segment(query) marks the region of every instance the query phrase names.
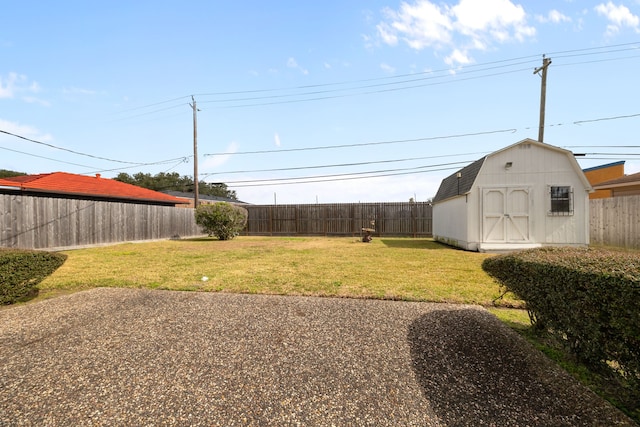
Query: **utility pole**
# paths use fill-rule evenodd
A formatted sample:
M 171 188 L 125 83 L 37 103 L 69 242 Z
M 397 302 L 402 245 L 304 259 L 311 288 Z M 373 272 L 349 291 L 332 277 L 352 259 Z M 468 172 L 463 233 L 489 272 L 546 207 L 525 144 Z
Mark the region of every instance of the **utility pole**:
M 194 208 L 197 208 L 199 204 L 199 196 L 198 173 L 198 166 L 197 143 L 197 111 L 196 102 L 192 94 L 192 104 L 188 104 L 193 108 L 193 136 L 194 158 Z
M 540 110 L 539 130 L 538 139 L 539 142 L 543 142 L 544 137 L 545 115 L 546 94 L 546 90 L 547 70 L 552 61 L 550 58 L 546 58 L 543 54 L 543 64 L 541 67 L 534 69 L 534 75 L 542 72 L 541 76 L 542 80 L 541 85 Z

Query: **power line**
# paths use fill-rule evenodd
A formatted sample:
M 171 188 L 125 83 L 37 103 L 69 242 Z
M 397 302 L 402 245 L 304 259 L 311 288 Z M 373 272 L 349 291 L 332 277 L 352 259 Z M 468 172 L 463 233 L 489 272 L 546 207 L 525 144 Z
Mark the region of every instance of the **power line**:
M 349 180 L 367 179 L 392 176 L 408 175 L 426 173 L 449 170 L 459 169 L 459 166 L 452 166 L 435 169 L 405 172 L 393 172 L 376 174 L 371 171 L 372 175 L 362 176 L 352 176 L 355 174 L 349 174 L 345 177 L 334 178 L 329 175 L 325 178 L 312 180 L 296 181 L 285 181 L 276 183 L 270 182 L 264 182 L 267 180 L 257 181 L 246 181 L 249 183 L 243 184 L 236 184 L 236 185 L 225 183 L 230 188 L 238 188 L 264 186 L 282 185 L 303 184 L 307 184 L 321 182 L 350 181 Z M 293 180 L 305 179 L 303 178 L 290 178 Z M 460 162 L 460 164 L 466 164 L 469 162 Z
M 426 137 L 411 139 L 384 141 L 364 143 L 347 144 L 327 146 L 322 146 L 299 148 L 272 150 L 264 150 L 228 153 L 222 153 L 204 154 L 204 156 L 229 155 L 267 154 L 287 152 L 312 151 L 317 150 L 323 150 L 369 146 L 404 143 L 434 140 L 449 139 L 493 134 L 509 132 L 509 133 L 513 133 L 517 132 L 517 129 L 504 129 L 500 130 L 486 131 L 472 133 L 430 137 Z
M 636 117 L 640 117 L 640 113 L 637 114 L 626 115 L 622 115 L 602 118 L 601 118 L 586 120 L 574 121 L 573 124 L 578 125 L 582 124 L 583 123 L 587 123 L 612 120 L 623 119 Z
M 118 168 L 106 169 L 96 170 L 87 174 L 90 174 L 121 171 L 135 168 L 141 165 L 134 165 L 132 166 L 122 167 Z M 154 163 L 148 165 L 153 166 L 158 166 L 174 162 L 179 159 L 170 159 L 163 161 Z M 188 163 L 188 157 L 183 157 L 170 169 L 167 172 L 173 169 L 182 163 Z
M 570 145 L 566 146 L 562 146 L 565 148 L 640 148 L 640 145 L 606 145 L 608 146 L 600 145 Z
M 481 153 L 467 153 L 444 155 L 434 156 L 418 157 L 398 159 L 348 163 L 323 165 L 319 165 L 296 167 L 266 169 L 250 170 L 228 171 L 202 174 L 202 176 L 222 175 L 246 173 L 267 172 L 276 172 L 315 169 L 319 169 L 356 166 L 390 163 L 394 163 L 430 159 L 450 157 L 456 157 L 476 155 L 485 155 L 487 152 Z
M 276 99 L 288 97 L 296 97 L 338 92 L 351 91 L 359 89 L 403 84 L 423 80 L 441 78 L 454 78 L 462 74 L 475 73 L 494 69 L 505 68 L 531 62 L 542 55 L 538 54 L 477 64 L 466 65 L 454 69 L 450 68 L 399 75 L 356 80 L 289 87 L 215 92 L 203 92 L 192 95 L 201 97 L 226 96 L 271 93 L 290 91 L 306 91 L 293 94 L 284 94 L 245 98 L 234 98 L 208 101 L 204 100 L 199 103 L 219 103 L 266 99 Z M 548 53 L 548 55 L 555 55 L 555 59 L 582 56 L 602 55 L 619 52 L 636 50 L 640 42 L 627 43 L 590 48 L 575 49 Z M 268 105 L 273 105 L 277 103 L 286 103 L 312 101 L 378 93 L 378 91 L 369 91 L 352 94 L 347 94 L 285 101 L 281 102 L 258 103 L 221 107 L 219 108 L 233 108 Z M 130 109 L 124 112 L 140 110 L 182 100 L 187 98 L 191 95 L 183 96 Z M 172 106 L 140 114 L 145 115 L 176 108 L 184 104 L 180 103 Z M 525 70 L 516 70 L 475 77 L 473 79 L 497 76 L 503 74 Z M 394 88 L 386 91 L 405 90 L 429 85 L 414 85 L 409 87 Z M 470 77 L 465 79 L 458 79 L 445 83 L 450 83 L 472 79 Z M 601 60 L 608 61 L 631 58 L 627 57 Z M 583 64 L 585 62 L 572 64 L 558 64 L 558 66 L 575 65 Z M 315 90 L 319 88 L 340 87 L 335 89 Z M 361 85 L 379 81 L 384 83 Z M 429 75 L 428 77 L 417 78 L 415 77 Z M 445 75 L 436 75 L 441 73 L 450 73 Z M 306 90 L 313 89 L 312 93 Z M 398 80 L 409 78 L 409 80 Z M 455 73 L 451 73 L 453 69 Z
M 250 180 L 230 181 L 224 183 L 229 187 L 239 187 L 268 186 L 290 184 L 301 184 L 359 179 L 380 177 L 398 175 L 405 175 L 457 169 L 462 165 L 467 165 L 476 159 L 469 161 L 462 161 L 407 168 L 369 171 L 300 177 L 276 178 L 270 178 Z M 640 156 L 640 153 L 583 153 L 587 155 Z M 587 158 L 591 160 L 596 159 L 610 160 L 611 158 L 606 157 L 604 158 Z M 461 154 L 449 156 L 463 156 Z
M 427 168 L 466 164 L 469 162 L 465 161 L 463 162 L 455 162 L 432 165 L 407 168 L 393 169 L 373 171 L 344 173 L 340 174 L 320 175 L 303 177 L 285 178 L 281 178 L 265 179 L 260 181 L 267 181 L 274 183 L 281 181 L 299 180 L 300 179 L 310 180 L 324 178 L 332 178 L 348 176 L 366 175 L 376 173 L 384 173 L 415 170 L 423 170 Z M 239 181 L 230 181 L 226 183 L 227 185 L 232 184 L 238 184 L 255 182 L 255 180 L 243 180 Z
M 43 159 L 61 163 L 88 168 L 90 168 L 91 167 L 86 165 L 70 162 L 64 161 L 34 154 L 21 151 L 7 148 L 5 147 L 0 147 L 1 150 L 3 150 L 21 154 L 29 156 Z
M 388 144 L 460 137 L 463 136 L 472 136 L 500 132 L 517 132 L 517 129 L 509 129 L 468 134 L 418 138 L 412 139 L 355 144 L 346 144 L 335 146 L 326 146 L 279 150 L 269 150 L 248 152 L 228 153 L 204 154 L 207 156 L 237 154 L 263 154 L 284 152 L 343 148 L 356 146 L 369 145 Z M 335 167 L 355 166 L 368 164 L 387 163 L 443 157 L 459 156 L 475 154 L 483 154 L 481 153 L 465 153 L 457 155 L 451 155 L 433 156 L 427 157 L 352 163 L 331 165 L 320 165 L 301 167 L 244 171 L 239 171 L 221 172 L 216 174 L 248 173 L 257 172 L 267 172 Z M 134 166 L 109 169 L 104 169 L 96 171 L 96 173 L 117 171 L 142 166 L 159 165 L 176 162 L 178 163 L 169 170 L 174 169 L 177 165 L 187 162 L 192 155 L 183 157 L 148 163 L 142 163 L 126 162 Z M 49 157 L 41 156 L 16 150 L 0 147 L 0 149 L 14 152 L 25 155 L 87 168 L 91 168 L 91 166 L 54 159 Z M 640 114 L 633 114 L 602 118 L 578 121 L 572 123 L 587 123 L 600 121 L 638 117 Z M 640 146 L 634 145 L 591 146 L 570 145 L 563 148 L 640 148 Z M 637 155 L 634 153 L 617 153 L 609 155 L 626 155 L 626 156 Z M 18 137 L 32 141 L 34 140 L 16 135 Z M 596 153 L 599 155 L 606 155 L 610 153 Z M 210 173 L 203 176 L 213 175 L 216 173 Z M 562 123 L 549 126 L 560 126 Z M 0 131 L 9 134 L 9 132 Z
M 62 151 L 68 152 L 77 155 L 91 158 L 101 160 L 118 163 L 129 164 L 137 166 L 145 166 L 154 165 L 180 160 L 186 157 L 182 157 L 171 159 L 165 160 L 158 162 L 135 162 L 113 159 L 94 155 L 60 147 L 55 145 L 36 140 L 9 132 L 8 131 L 0 130 L 0 134 L 1 133 L 21 139 L 26 140 L 33 143 L 45 146 Z
M 315 95 L 338 92 L 381 87 L 411 83 L 421 81 L 448 78 L 452 78 L 451 74 L 445 75 L 436 75 L 425 77 L 416 78 L 416 75 L 404 75 L 407 76 L 412 76 L 413 78 L 406 80 L 365 85 L 339 89 L 318 90 L 310 92 L 288 94 L 251 97 L 226 99 L 206 101 L 201 101 L 205 103 L 219 103 L 228 102 L 247 101 L 267 99 L 274 99 L 301 96 Z M 456 76 L 499 68 L 503 68 L 504 66 L 498 67 L 491 67 L 480 70 L 468 71 L 460 71 L 455 73 Z M 421 87 L 426 85 L 418 85 L 398 88 L 393 90 L 403 90 L 409 88 Z M 510 64 L 512 65 L 519 65 L 532 62 L 531 61 Z M 489 77 L 504 73 L 497 73 L 479 77 Z M 434 74 L 438 72 L 425 72 L 420 74 Z M 516 72 L 524 70 L 520 69 L 509 72 Z M 377 93 L 378 91 L 373 92 L 363 92 L 366 93 Z M 444 84 L 442 82 L 433 84 Z M 458 81 L 467 79 L 458 79 Z
M 466 165 L 470 162 L 457 162 L 448 164 L 450 166 L 426 170 L 422 168 L 430 168 L 434 166 L 427 166 L 415 168 L 398 169 L 387 171 L 374 171 L 344 174 L 326 175 L 319 176 L 271 179 L 236 181 L 226 182 L 227 188 L 237 188 L 267 186 L 282 185 L 307 184 L 323 182 L 350 181 L 348 180 L 368 179 L 392 176 L 419 174 L 459 169 L 461 165 Z M 605 158 L 595 157 L 588 160 L 611 160 L 611 158 L 603 157 Z
M 597 47 L 576 49 L 561 51 L 554 52 L 550 52 L 549 55 L 553 55 L 557 57 L 562 57 L 559 55 L 571 53 L 590 51 L 622 47 L 625 46 L 636 46 L 640 45 L 640 41 L 635 42 L 631 42 L 620 44 L 610 45 Z M 596 54 L 615 52 L 615 51 L 606 50 L 608 51 L 599 52 Z
M 250 107 L 288 104 L 295 103 L 337 99 L 355 96 L 377 94 L 389 92 L 394 92 L 404 90 L 414 89 L 431 86 L 455 83 L 462 81 L 474 80 L 487 77 L 491 77 L 525 71 L 529 71 L 529 68 L 523 68 L 517 70 L 507 71 L 499 73 L 494 73 L 489 75 L 461 78 L 454 81 L 448 81 L 406 86 L 398 88 L 392 88 L 358 92 L 349 94 L 331 95 L 280 101 L 253 103 L 234 105 L 220 106 L 214 108 L 221 109 L 230 109 Z M 232 102 L 235 100 L 232 99 L 225 102 Z M 306 95 L 304 94 L 299 94 L 295 96 Z M 205 102 L 213 102 L 211 101 L 202 101 Z
M 67 152 L 78 155 L 92 158 L 96 159 L 109 161 L 113 162 L 129 164 L 133 164 L 133 162 L 111 159 L 107 158 L 80 152 L 56 146 L 55 145 L 39 141 L 26 137 L 9 132 L 8 131 L 0 130 L 0 134 L 1 133 L 18 138 L 41 145 L 51 148 Z
M 228 155 L 269 154 L 288 152 L 335 149 L 390 144 L 407 143 L 423 141 L 448 139 L 502 133 L 516 133 L 519 129 L 513 128 L 462 134 L 458 134 L 398 140 L 380 141 L 365 143 L 347 144 L 275 150 L 265 150 L 229 153 L 221 153 L 205 154 L 205 156 Z M 191 155 L 154 162 L 135 162 L 111 159 L 66 149 L 9 132 L 0 129 L 1 133 L 42 145 L 79 155 L 109 161 L 132 165 L 125 167 L 110 169 L 104 169 L 97 172 L 109 172 L 134 168 L 134 167 L 159 165 L 176 162 L 181 163 L 187 162 Z M 640 117 L 640 113 L 606 117 L 575 121 L 567 124 L 579 125 L 597 122 Z M 1 147 L 1 149 L 25 155 L 87 168 L 92 168 L 89 166 L 55 159 Z M 565 146 L 565 148 L 582 148 L 586 147 L 599 148 L 639 148 L 640 146 L 634 145 L 590 146 L 575 146 Z M 332 167 L 332 165 L 322 166 L 291 168 L 284 168 L 286 170 L 327 167 Z M 546 126 L 564 126 L 563 122 Z M 636 155 L 632 153 L 621 154 L 619 155 Z M 379 162 L 363 162 L 371 164 Z M 240 173 L 240 170 L 232 173 Z M 404 161 L 404 158 L 397 161 Z M 387 161 L 378 161 L 382 163 Z
M 406 143 L 432 140 L 449 139 L 500 133 L 515 133 L 519 131 L 516 127 L 509 129 L 504 129 L 462 134 L 458 134 L 430 137 L 424 137 L 411 139 L 383 141 L 365 143 L 347 144 L 286 149 L 249 151 L 230 153 L 220 153 L 204 154 L 204 156 L 239 155 L 268 154 L 288 152 L 323 150 L 345 148 L 391 144 Z M 640 113 L 624 115 L 622 115 L 575 121 L 568 124 L 578 125 L 603 121 L 607 121 L 625 119 L 640 117 Z M 545 127 L 560 126 L 566 125 L 563 123 L 555 123 Z

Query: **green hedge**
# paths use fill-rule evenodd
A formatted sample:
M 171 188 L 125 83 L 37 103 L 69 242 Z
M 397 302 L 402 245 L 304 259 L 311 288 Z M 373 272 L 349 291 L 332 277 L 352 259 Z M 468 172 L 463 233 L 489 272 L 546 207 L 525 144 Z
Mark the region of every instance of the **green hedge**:
M 620 375 L 636 390 L 640 389 L 640 257 L 638 253 L 588 248 L 541 248 L 488 258 L 482 264 L 483 269 L 509 291 L 526 302 L 532 321 L 535 325 L 560 337 L 581 361 L 595 368 L 606 368 Z
M 35 292 L 37 284 L 52 273 L 63 264 L 67 257 L 63 254 L 38 251 L 0 249 L 0 304 L 11 304 Z

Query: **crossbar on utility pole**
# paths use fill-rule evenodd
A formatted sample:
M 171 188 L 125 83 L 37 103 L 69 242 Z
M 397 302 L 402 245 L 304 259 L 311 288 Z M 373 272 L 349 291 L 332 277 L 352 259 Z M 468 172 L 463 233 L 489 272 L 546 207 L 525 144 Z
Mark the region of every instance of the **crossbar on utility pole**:
M 543 54 L 543 64 L 541 67 L 534 69 L 534 74 L 538 74 L 542 70 L 541 78 L 542 78 L 541 86 L 540 109 L 539 131 L 538 138 L 538 142 L 543 142 L 544 137 L 545 117 L 546 91 L 547 70 L 551 62 L 551 58 L 546 58 Z
M 199 204 L 199 196 L 198 173 L 198 167 L 197 144 L 197 111 L 198 111 L 194 97 L 192 95 L 192 104 L 188 104 L 193 108 L 193 136 L 194 158 L 194 208 L 197 208 Z

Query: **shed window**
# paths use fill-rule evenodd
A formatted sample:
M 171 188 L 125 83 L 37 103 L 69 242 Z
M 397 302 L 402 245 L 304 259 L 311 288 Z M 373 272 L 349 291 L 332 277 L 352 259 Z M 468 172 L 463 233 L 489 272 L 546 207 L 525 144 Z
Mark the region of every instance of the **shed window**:
M 573 215 L 573 192 L 571 186 L 550 186 L 550 198 L 551 204 L 550 215 Z

